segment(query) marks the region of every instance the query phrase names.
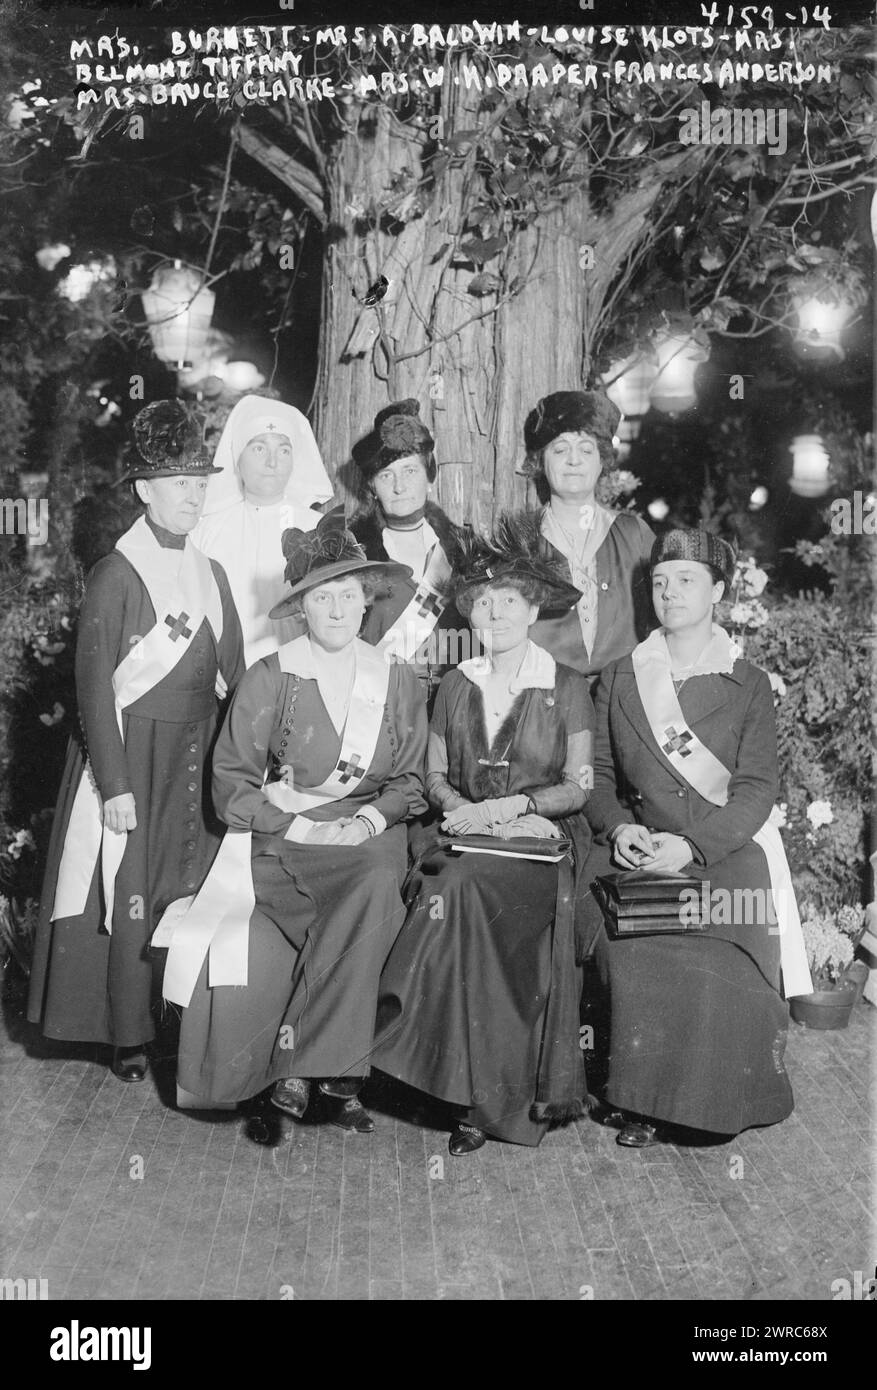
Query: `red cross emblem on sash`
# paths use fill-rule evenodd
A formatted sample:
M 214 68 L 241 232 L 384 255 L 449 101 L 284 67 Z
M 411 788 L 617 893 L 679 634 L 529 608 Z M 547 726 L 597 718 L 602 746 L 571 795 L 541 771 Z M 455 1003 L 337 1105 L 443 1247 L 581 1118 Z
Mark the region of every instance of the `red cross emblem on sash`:
M 335 771 L 339 773 L 339 781 L 345 784 L 351 781 L 354 777 L 359 778 L 363 777 L 366 769 L 357 765 L 361 762 L 359 754 L 354 754 L 350 760 L 340 760 Z
M 174 618 L 169 613 L 164 620 L 168 627 L 171 640 L 176 641 L 181 634 L 187 641 L 192 635 L 191 631 L 186 625 L 189 619 L 189 615 L 184 610 L 178 618 Z

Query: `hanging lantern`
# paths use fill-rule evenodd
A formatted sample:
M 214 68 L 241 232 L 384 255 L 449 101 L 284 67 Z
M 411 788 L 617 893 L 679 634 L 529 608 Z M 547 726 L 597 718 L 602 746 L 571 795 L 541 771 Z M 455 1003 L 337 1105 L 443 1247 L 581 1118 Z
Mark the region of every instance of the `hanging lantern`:
M 612 442 L 616 457 L 619 462 L 625 462 L 629 457 L 633 444 L 639 436 L 642 425 L 641 418 L 622 416 L 618 426 L 617 434 L 613 436 Z
M 709 350 L 689 335 L 664 334 L 656 337 L 655 343 L 658 359 L 658 370 L 650 395 L 651 405 L 663 413 L 675 415 L 689 410 L 696 404 L 695 375 L 698 366 L 709 358 Z
M 855 306 L 849 299 L 840 296 L 828 298 L 806 291 L 800 291 L 791 295 L 798 322 L 794 335 L 794 347 L 799 356 L 820 359 L 833 359 L 838 362 L 844 360 L 845 352 L 841 342 L 841 335 L 853 316 Z
M 660 522 L 664 521 L 669 513 L 670 507 L 664 498 L 657 498 L 647 505 L 647 511 L 650 517 L 654 520 Z
M 645 415 L 650 407 L 650 391 L 657 375 L 657 366 L 639 353 L 635 353 L 626 359 L 613 363 L 601 379 L 606 387 L 606 394 L 626 418 Z
M 141 295 L 156 357 L 179 370 L 190 369 L 204 356 L 216 295 L 201 285 L 201 277 L 196 271 L 183 267 L 179 260 L 171 265 L 160 266 L 155 272 L 150 288 Z
M 752 491 L 749 501 L 749 509 L 752 511 L 759 511 L 766 505 L 769 499 L 769 490 L 763 485 L 757 485 Z
M 829 488 L 829 477 L 830 461 L 820 435 L 802 435 L 794 438 L 790 447 L 793 459 L 793 469 L 789 484 L 790 488 L 796 495 L 804 497 L 817 497 L 825 494 Z

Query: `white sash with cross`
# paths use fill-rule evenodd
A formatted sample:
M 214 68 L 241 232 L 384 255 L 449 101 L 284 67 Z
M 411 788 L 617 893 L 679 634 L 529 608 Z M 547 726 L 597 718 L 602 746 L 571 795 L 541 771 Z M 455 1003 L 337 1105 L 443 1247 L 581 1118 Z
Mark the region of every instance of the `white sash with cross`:
M 420 648 L 427 642 L 448 602 L 443 592 L 451 575 L 451 567 L 437 537 L 428 555 L 424 572 L 409 603 L 376 645 L 376 649 L 397 660 L 404 662 L 411 662 Z
M 122 711 L 158 684 L 181 660 L 206 616 L 218 643 L 223 629 L 221 599 L 209 559 L 187 539 L 182 552 L 161 547 L 143 516 L 117 541 L 116 548 L 131 563 L 146 589 L 156 615 L 155 625 L 147 635 L 139 639 L 115 670 L 112 678 L 117 725 L 122 734 Z M 115 833 L 103 828 L 103 806 L 90 765 L 86 763 L 79 783 L 65 837 L 51 919 L 79 916 L 84 910 L 96 863 L 100 857 L 105 903 L 104 927 L 111 933 L 115 880 L 127 845 L 127 832 Z M 182 555 L 178 574 L 169 569 L 169 558 Z M 138 807 L 138 815 L 145 816 L 145 808 Z
M 208 986 L 246 986 L 248 977 L 249 922 L 256 903 L 251 867 L 252 833 L 228 831 L 206 879 L 196 897 L 179 899 L 168 907 L 152 939 L 152 945 L 169 947 L 162 989 L 165 998 L 184 1007 L 189 1004 L 204 961 L 208 957 Z M 347 796 L 372 765 L 380 731 L 389 682 L 389 666 L 376 649 L 355 638 L 355 676 L 339 754 L 334 769 L 320 786 L 299 791 L 288 779 L 263 785 L 262 794 L 276 807 L 296 814 Z M 308 679 L 317 678 L 309 636 L 304 635 L 282 646 L 277 654 L 281 671 Z
M 670 656 L 663 630 L 657 630 L 633 650 L 632 660 L 638 693 L 656 744 L 675 772 L 715 806 L 726 806 L 732 774 L 716 756 L 701 742 L 685 720 L 672 679 Z M 797 904 L 787 859 L 778 828 L 767 821 L 751 838 L 764 852 L 767 862 L 779 936 L 785 998 L 812 992 L 812 984 Z M 711 651 L 714 644 L 730 660 L 731 644 L 727 633 L 714 624 Z

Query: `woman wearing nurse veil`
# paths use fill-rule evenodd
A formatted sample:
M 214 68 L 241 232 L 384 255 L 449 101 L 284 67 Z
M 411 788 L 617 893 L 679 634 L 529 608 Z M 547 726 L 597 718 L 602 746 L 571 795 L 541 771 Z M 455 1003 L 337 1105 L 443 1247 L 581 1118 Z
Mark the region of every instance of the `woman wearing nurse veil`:
M 659 1141 L 661 1123 L 727 1136 L 786 1119 L 794 1104 L 783 1060 L 788 1020 L 787 997 L 811 990 L 797 909 L 779 831 L 768 822 L 778 793 L 777 750 L 772 693 L 766 674 L 744 659 L 728 634 L 713 622 L 714 607 L 731 581 L 735 557 L 728 543 L 702 530 L 673 530 L 655 542 L 651 560 L 652 598 L 661 627 L 602 673 L 596 696 L 595 787 L 585 811 L 597 841 L 587 869 L 590 880 L 614 867 L 686 874 L 702 880 L 701 899 L 709 904 L 709 928 L 691 933 L 610 939 L 600 926 L 594 955 L 611 1017 L 606 1095 L 623 1146 L 643 1147 Z
M 334 494 L 307 418 L 293 407 L 266 397 L 246 396 L 231 411 L 219 441 L 213 463 L 218 472 L 210 479 L 203 515 L 192 537 L 203 552 L 224 565 L 242 626 L 247 667 L 301 632 L 301 623 L 291 619 L 271 620 L 269 611 L 285 593 L 281 536 L 289 527 L 310 532 L 320 520 L 320 513 L 312 508 L 329 500 Z

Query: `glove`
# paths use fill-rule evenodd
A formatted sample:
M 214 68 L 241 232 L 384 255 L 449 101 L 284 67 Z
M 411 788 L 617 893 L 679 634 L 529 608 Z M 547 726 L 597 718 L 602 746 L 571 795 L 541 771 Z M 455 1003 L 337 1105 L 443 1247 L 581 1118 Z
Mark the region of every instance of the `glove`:
M 546 818 L 534 813 L 523 816 L 506 825 L 501 826 L 498 831 L 499 836 L 504 839 L 511 839 L 523 837 L 548 838 L 561 838 L 561 833 L 558 827 L 551 821 Z
M 491 833 L 495 827 L 506 825 L 527 814 L 530 797 L 520 794 L 501 798 L 488 799 L 478 803 L 471 808 L 471 818 L 478 821 L 479 829 L 476 833 Z

